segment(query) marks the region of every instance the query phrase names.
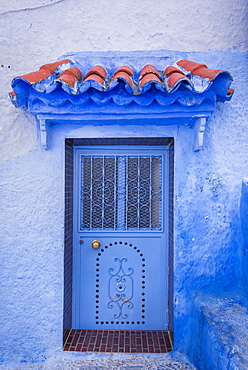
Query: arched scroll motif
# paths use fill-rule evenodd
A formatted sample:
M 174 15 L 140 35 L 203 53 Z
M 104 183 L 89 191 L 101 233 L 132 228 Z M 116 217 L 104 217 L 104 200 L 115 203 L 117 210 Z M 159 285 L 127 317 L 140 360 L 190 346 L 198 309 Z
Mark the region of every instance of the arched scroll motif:
M 113 309 L 117 312 L 113 315 L 115 319 L 120 318 L 126 319 L 128 316 L 128 314 L 124 312 L 124 309 L 133 309 L 133 304 L 132 300 L 133 296 L 133 280 L 132 276 L 134 269 L 129 266 L 125 272 L 123 265 L 124 262 L 128 262 L 128 258 L 116 258 L 113 260 L 119 264 L 118 268 L 115 272 L 115 268 L 109 268 L 109 272 L 110 276 L 109 280 L 108 289 L 109 298 L 108 307 L 109 309 Z

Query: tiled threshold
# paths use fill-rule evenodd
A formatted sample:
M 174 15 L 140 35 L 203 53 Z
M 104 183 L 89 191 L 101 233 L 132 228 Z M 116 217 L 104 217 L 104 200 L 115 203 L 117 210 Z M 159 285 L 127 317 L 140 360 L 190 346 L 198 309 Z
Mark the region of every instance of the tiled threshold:
M 64 346 L 64 351 L 91 352 L 96 352 L 115 353 L 119 352 L 126 353 L 166 353 L 172 351 L 172 333 L 169 331 L 128 331 L 118 330 L 114 331 L 110 330 L 87 330 L 71 329 Z

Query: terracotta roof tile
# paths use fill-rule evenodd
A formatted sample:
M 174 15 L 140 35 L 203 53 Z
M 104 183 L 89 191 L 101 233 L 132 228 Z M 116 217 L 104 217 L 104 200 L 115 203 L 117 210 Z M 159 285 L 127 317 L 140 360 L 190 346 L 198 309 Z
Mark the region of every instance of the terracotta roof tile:
M 156 82 L 160 83 L 161 82 L 158 76 L 154 73 L 148 73 L 144 75 L 143 76 L 140 80 L 140 83 L 139 84 L 141 88 L 146 84 L 150 82 Z
M 185 70 L 189 72 L 193 75 L 196 75 L 202 78 L 206 78 L 211 80 L 215 78 L 222 70 L 216 69 L 209 69 L 205 64 L 201 64 L 194 62 L 186 60 L 181 60 L 176 63 Z
M 81 80 L 82 76 L 82 72 L 76 67 L 72 67 L 62 72 L 62 73 L 60 77 L 56 80 L 60 80 L 66 83 L 70 86 L 74 86 L 74 85 L 76 82 Z
M 34 84 L 41 81 L 45 79 L 49 76 L 51 75 L 51 71 L 48 69 L 43 68 L 38 71 L 34 72 L 21 76 L 21 78 L 25 80 L 31 84 Z
M 93 81 L 97 82 L 101 85 L 104 86 L 105 82 L 105 79 L 100 76 L 99 74 L 93 73 L 91 74 L 89 74 L 85 79 L 84 77 L 84 82 L 89 81 Z
M 133 88 L 133 84 L 134 85 L 129 73 L 122 71 L 116 71 L 118 72 L 114 73 L 113 78 L 112 76 L 111 82 L 115 80 L 116 79 L 122 79 L 126 81 L 126 83 L 127 81 L 129 85 L 132 89 Z
M 113 75 L 114 77 L 117 73 L 121 72 L 124 72 L 130 75 L 130 76 L 134 76 L 134 70 L 129 66 L 125 65 L 121 67 L 116 70 Z
M 132 98 L 137 104 L 139 101 L 152 100 L 147 95 L 150 88 L 153 93 L 157 90 L 161 96 L 156 98 L 162 100 L 169 94 L 171 95 L 177 91 L 188 89 L 197 94 L 209 91 L 211 87 L 217 101 L 231 100 L 230 99 L 234 91 L 229 87 L 233 79 L 228 72 L 218 69 L 210 69 L 204 64 L 200 64 L 193 61 L 183 60 L 178 61 L 175 65 L 164 66 L 164 69 L 160 71 L 152 64 L 147 64 L 139 71 L 127 65 L 106 70 L 102 65 L 95 65 L 87 70 L 87 67 L 82 68 L 79 64 L 70 59 L 65 59 L 49 64 L 43 65 L 38 71 L 14 78 L 12 82 L 12 87 L 14 91 L 10 93 L 10 97 L 13 103 L 18 106 L 18 101 L 23 105 L 27 101 L 29 93 L 25 85 L 30 85 L 37 93 L 48 94 L 60 88 L 69 94 L 75 95 L 79 95 L 81 100 L 89 98 L 85 95 L 90 88 L 107 93 L 105 99 L 101 94 L 101 101 L 107 101 L 111 98 L 111 94 L 115 94 L 114 101 L 118 101 L 122 98 L 117 99 L 116 94 L 118 95 L 118 86 L 123 86 L 123 81 L 125 82 L 124 89 L 126 90 L 125 101 L 132 101 Z M 90 91 L 92 100 L 100 99 Z M 155 89 L 150 87 L 155 86 Z
M 50 70 L 51 73 L 55 71 L 56 69 L 62 65 L 64 65 L 71 62 L 71 60 L 70 59 L 67 59 L 63 60 L 55 62 L 48 64 L 46 64 L 40 67 L 40 70 L 45 69 L 46 69 Z
M 173 87 L 177 85 L 178 83 L 183 81 L 189 84 L 191 84 L 189 78 L 183 74 L 182 73 L 174 72 L 169 75 L 167 82 L 169 86 L 169 87 Z
M 166 68 L 163 73 L 163 75 L 168 76 L 172 74 L 173 73 L 180 73 L 184 75 L 184 73 L 178 68 L 174 66 L 170 66 L 166 67 Z
M 160 75 L 158 71 L 153 65 L 148 64 L 146 65 L 142 68 L 142 69 L 140 73 L 140 79 L 141 79 L 147 74 L 152 73 L 156 75 L 158 77 L 160 77 Z
M 84 80 L 86 80 L 88 76 L 95 74 L 93 75 L 98 75 L 103 79 L 105 80 L 107 76 L 107 72 L 106 72 L 105 68 L 99 65 L 97 65 L 95 66 L 88 71 L 85 75 Z

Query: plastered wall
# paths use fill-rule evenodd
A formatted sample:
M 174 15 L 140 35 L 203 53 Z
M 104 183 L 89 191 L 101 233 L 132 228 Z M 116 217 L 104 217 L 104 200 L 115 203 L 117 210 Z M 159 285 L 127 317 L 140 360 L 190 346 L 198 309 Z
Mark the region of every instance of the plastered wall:
M 248 165 L 247 99 L 247 41 L 245 37 L 247 20 L 246 1 L 201 1 L 188 2 L 116 1 L 109 4 L 105 1 L 80 2 L 75 0 L 53 1 L 36 1 L 30 2 L 3 2 L 0 6 L 0 84 L 0 155 L 0 208 L 0 229 L 1 299 L 0 303 L 1 363 L 9 366 L 29 363 L 41 363 L 62 347 L 63 283 L 64 170 L 64 137 L 171 136 L 175 139 L 175 347 L 185 353 L 190 347 L 190 318 L 193 299 L 198 292 L 225 294 L 230 290 L 235 290 L 240 279 L 240 255 L 239 236 L 240 230 L 239 207 L 242 178 L 247 177 Z M 27 113 L 14 109 L 7 97 L 12 78 L 35 70 L 43 64 L 54 61 L 61 55 L 69 51 L 98 50 L 158 50 L 162 49 L 184 51 L 184 57 L 204 63 L 210 67 L 229 70 L 234 79 L 233 87 L 236 91 L 230 103 L 220 104 L 206 126 L 204 149 L 197 153 L 193 152 L 193 131 L 186 127 L 142 127 L 139 132 L 134 126 L 121 127 L 117 125 L 108 127 L 87 125 L 81 127 L 55 126 L 50 129 L 51 150 L 47 151 L 40 150 L 35 121 Z
M 2 112 L 0 123 L 1 162 L 15 157 L 35 148 L 36 142 L 36 134 L 33 123 L 24 114 L 14 110 L 10 105 L 7 96 L 10 82 L 15 76 L 34 71 L 44 64 L 55 61 L 60 55 L 71 51 L 122 50 L 157 50 L 164 49 L 184 51 L 230 50 L 246 50 L 248 33 L 247 4 L 246 0 L 207 0 L 203 2 L 199 0 L 188 2 L 187 0 L 169 1 L 160 0 L 155 3 L 151 0 L 133 2 L 126 0 L 109 1 L 94 0 L 90 2 L 74 0 L 37 0 L 9 1 L 5 0 L 0 2 L 0 75 L 1 83 L 0 100 Z M 12 147 L 11 153 L 7 148 Z M 219 68 L 214 63 L 214 68 Z

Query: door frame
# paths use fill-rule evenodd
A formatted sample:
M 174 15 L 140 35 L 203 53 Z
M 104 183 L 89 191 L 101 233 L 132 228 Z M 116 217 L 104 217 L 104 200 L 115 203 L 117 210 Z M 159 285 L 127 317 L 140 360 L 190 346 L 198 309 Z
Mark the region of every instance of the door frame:
M 73 238 L 73 288 L 74 286 L 72 301 L 72 321 L 74 329 L 78 329 L 80 321 L 80 313 L 79 309 L 80 305 L 80 293 L 81 265 L 80 267 L 81 249 L 82 245 L 80 246 L 78 238 L 80 233 L 90 236 L 94 239 L 95 231 L 80 232 L 79 228 L 80 206 L 76 194 L 79 194 L 80 179 L 78 177 L 78 171 L 80 171 L 80 157 L 84 151 L 86 155 L 94 154 L 107 155 L 120 153 L 120 155 L 158 154 L 163 154 L 162 181 L 163 192 L 162 207 L 163 216 L 162 219 L 162 229 L 160 232 L 144 230 L 134 231 L 130 230 L 126 231 L 115 231 L 101 230 L 102 235 L 110 237 L 117 233 L 121 238 L 141 237 L 141 233 L 144 235 L 155 237 L 159 235 L 164 235 L 165 246 L 166 250 L 163 250 L 165 267 L 165 271 L 169 270 L 168 261 L 168 254 L 169 250 L 168 243 L 168 221 L 169 199 L 169 163 L 168 146 L 162 145 L 164 146 L 125 145 L 121 145 L 117 147 L 113 145 L 104 145 L 100 146 L 78 146 L 73 148 L 74 154 L 74 203 Z M 168 277 L 166 271 L 163 275 L 163 282 L 164 288 L 163 297 L 161 300 L 161 304 L 164 308 L 165 326 L 163 330 L 168 330 L 168 300 L 165 299 L 168 297 Z
M 174 186 L 174 137 L 161 137 L 157 136 L 147 137 L 129 137 L 87 138 L 65 138 L 65 209 L 64 228 L 65 232 L 64 255 L 64 298 L 63 321 L 63 328 L 64 344 L 72 328 L 72 269 L 73 247 L 72 243 L 73 235 L 72 229 L 73 207 L 73 195 L 72 191 L 73 185 L 73 148 L 79 146 L 110 145 L 141 145 L 154 146 L 159 145 L 164 146 L 168 146 L 169 150 L 169 190 L 168 235 L 168 263 L 169 267 L 168 276 L 168 328 L 172 333 L 174 329 L 174 272 Z

